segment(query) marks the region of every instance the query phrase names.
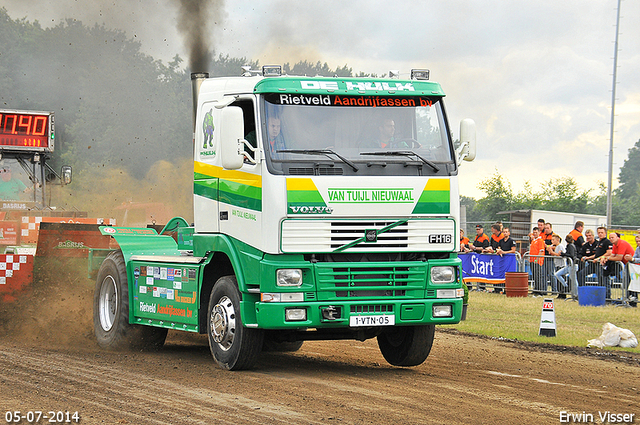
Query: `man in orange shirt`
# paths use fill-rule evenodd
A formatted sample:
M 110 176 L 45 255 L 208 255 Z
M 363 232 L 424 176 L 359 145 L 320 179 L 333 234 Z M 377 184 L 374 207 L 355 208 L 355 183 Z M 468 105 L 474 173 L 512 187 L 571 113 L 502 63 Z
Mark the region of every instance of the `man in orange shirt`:
M 468 238 L 464 236 L 464 230 L 460 228 L 460 252 L 470 252 L 470 247 L 469 249 L 470 242 Z
M 532 233 L 532 240 L 529 251 L 529 259 L 534 282 L 534 288 L 533 295 L 540 295 L 546 292 L 546 286 L 543 266 L 544 262 L 545 246 L 544 240 L 540 237 L 540 233 L 538 227 L 534 227 Z
M 582 232 L 584 228 L 584 222 L 578 220 L 575 224 L 574 229 L 569 233 L 573 238 L 574 242 L 573 242 L 576 248 L 577 252 L 581 252 L 580 251 L 585 240 L 582 234 Z
M 491 226 L 492 235 L 489 241 L 491 245 L 483 250 L 484 253 L 493 253 L 499 248 L 500 244 L 504 237 L 501 226 L 500 224 L 496 223 Z
M 474 241 L 472 246 L 472 250 L 478 253 L 482 253 L 484 249 L 486 249 L 490 244 L 488 237 L 483 233 L 483 225 L 479 224 L 475 226 L 477 235 Z

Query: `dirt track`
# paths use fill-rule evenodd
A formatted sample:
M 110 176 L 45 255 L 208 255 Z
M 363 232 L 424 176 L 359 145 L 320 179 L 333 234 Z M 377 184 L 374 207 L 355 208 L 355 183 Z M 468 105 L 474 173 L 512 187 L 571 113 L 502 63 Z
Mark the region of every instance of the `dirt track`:
M 0 424 L 7 410 L 34 411 L 78 411 L 83 424 L 277 424 L 281 423 L 320 424 L 457 424 L 461 423 L 520 424 L 560 423 L 561 412 L 593 414 L 593 423 L 600 423 L 598 413 L 634 414 L 634 422 L 640 422 L 639 362 L 635 359 L 624 361 L 553 351 L 538 347 L 438 331 L 431 356 L 423 365 L 413 368 L 395 368 L 388 365 L 380 354 L 375 341 L 307 342 L 298 353 L 265 353 L 254 371 L 229 372 L 219 369 L 212 360 L 205 339 L 199 336 L 171 333 L 163 350 L 155 353 L 129 352 L 121 354 L 99 350 L 91 335 L 90 289 L 77 289 L 72 293 L 66 290 L 37 294 L 42 303 L 26 309 L 0 310 Z

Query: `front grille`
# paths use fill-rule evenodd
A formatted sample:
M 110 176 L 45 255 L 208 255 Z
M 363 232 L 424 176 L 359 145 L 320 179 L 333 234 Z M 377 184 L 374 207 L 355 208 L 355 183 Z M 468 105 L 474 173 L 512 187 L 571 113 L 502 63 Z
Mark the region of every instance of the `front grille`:
M 328 167 L 315 168 L 309 167 L 290 167 L 288 170 L 288 174 L 297 176 L 310 175 L 343 175 L 344 172 L 342 168 Z
M 352 298 L 402 297 L 423 298 L 426 282 L 426 265 L 417 266 L 395 262 L 391 265 L 381 265 L 377 263 L 368 264 L 363 262 L 361 263 L 316 263 L 316 276 L 318 284 L 318 299 L 325 300 Z
M 343 175 L 344 172 L 342 168 L 328 168 L 324 167 L 326 168 L 321 168 L 317 169 L 318 175 Z
M 305 167 L 304 168 L 300 167 L 290 167 L 288 171 L 290 175 L 314 175 L 313 168 L 309 168 Z
M 394 309 L 393 310 L 393 305 L 352 305 L 350 309 L 350 313 L 393 313 Z
M 288 218 L 283 221 L 281 232 L 281 243 L 282 251 L 286 253 L 330 253 L 335 252 L 352 253 L 395 252 L 452 252 L 455 247 L 455 221 L 449 218 L 396 220 L 392 219 L 340 219 Z M 449 235 L 451 240 L 447 243 L 443 243 L 439 238 L 433 242 L 429 241 L 432 235 L 440 236 Z M 364 236 L 374 236 L 375 241 L 364 242 Z M 381 230 L 388 227 L 392 227 L 383 232 Z
M 393 221 L 386 222 L 358 221 L 335 221 L 331 223 L 331 248 L 335 249 L 352 242 L 361 238 L 366 230 L 372 229 L 379 230 L 393 224 Z M 377 235 L 377 241 L 375 244 L 376 249 L 383 248 L 406 248 L 408 245 L 408 234 L 409 236 L 408 222 L 406 222 Z M 371 243 L 362 242 L 351 247 L 352 249 L 365 248 L 371 248 Z

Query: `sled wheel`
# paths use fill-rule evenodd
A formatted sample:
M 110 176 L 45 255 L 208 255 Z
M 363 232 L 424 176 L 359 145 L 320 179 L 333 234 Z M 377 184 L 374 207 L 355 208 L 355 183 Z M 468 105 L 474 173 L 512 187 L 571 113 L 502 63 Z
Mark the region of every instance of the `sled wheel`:
M 93 312 L 95 336 L 100 347 L 111 350 L 134 349 L 160 349 L 164 343 L 167 333 L 167 329 L 138 325 L 129 325 L 129 306 L 128 285 L 124 258 L 121 251 L 113 251 L 106 257 L 101 266 L 98 273 L 94 295 L 94 307 Z
M 251 368 L 257 360 L 262 348 L 263 340 L 263 331 L 258 329 L 251 329 L 243 326 L 240 310 L 241 295 L 238 289 L 235 276 L 223 276 L 215 284 L 211 293 L 208 308 L 207 331 L 210 350 L 215 361 L 223 368 L 229 370 L 239 370 Z
M 380 350 L 385 359 L 391 364 L 397 366 L 416 366 L 421 364 L 425 361 L 429 354 L 433 343 L 435 331 L 435 325 L 423 325 L 421 326 L 396 327 L 383 331 L 377 338 Z

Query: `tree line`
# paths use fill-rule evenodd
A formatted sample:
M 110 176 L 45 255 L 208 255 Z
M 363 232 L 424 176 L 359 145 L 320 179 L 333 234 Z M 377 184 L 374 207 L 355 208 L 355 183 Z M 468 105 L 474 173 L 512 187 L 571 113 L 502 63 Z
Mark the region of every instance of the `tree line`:
M 541 210 L 599 215 L 606 215 L 607 197 L 607 186 L 601 181 L 596 189 L 582 189 L 573 177 L 566 176 L 544 182 L 535 189 L 530 182 L 526 182 L 522 190 L 516 193 L 512 188 L 510 182 L 496 170 L 493 175 L 481 181 L 477 187 L 486 194 L 481 199 L 461 196 L 461 204 L 466 206 L 467 222 L 494 222 L 498 220 L 506 220 L 509 216 L 498 214 L 503 211 L 537 209 Z M 612 224 L 618 226 L 640 227 L 640 157 L 640 139 L 635 145 L 631 148 L 618 176 L 619 186 L 612 194 Z

